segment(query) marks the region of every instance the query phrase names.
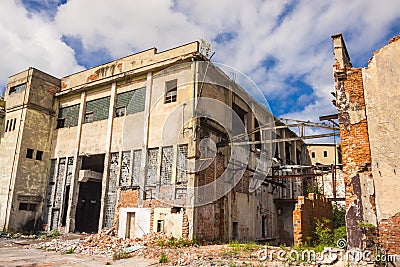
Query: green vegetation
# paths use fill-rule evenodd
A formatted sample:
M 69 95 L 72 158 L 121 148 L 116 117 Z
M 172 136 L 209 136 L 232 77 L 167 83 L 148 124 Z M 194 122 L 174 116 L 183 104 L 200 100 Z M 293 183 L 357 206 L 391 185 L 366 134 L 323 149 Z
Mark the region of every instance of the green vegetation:
M 160 239 L 157 241 L 157 243 L 161 248 L 168 247 L 173 247 L 177 248 L 184 247 L 193 246 L 197 245 L 197 241 L 195 240 L 191 240 L 187 238 L 182 238 L 178 239 L 173 237 L 170 237 L 168 240 Z
M 122 250 L 117 250 L 119 251 L 115 251 L 113 255 L 113 260 L 117 260 L 130 258 L 130 254 L 125 252 Z
M 168 261 L 168 256 L 167 258 L 166 254 L 162 253 L 160 257 L 159 262 L 159 263 L 163 264 L 161 263 L 167 263 Z
M 264 248 L 265 246 L 258 244 L 257 244 L 254 242 L 239 243 L 238 241 L 231 241 L 228 245 L 228 247 L 235 248 L 233 249 L 244 251 L 252 251 L 256 249 Z

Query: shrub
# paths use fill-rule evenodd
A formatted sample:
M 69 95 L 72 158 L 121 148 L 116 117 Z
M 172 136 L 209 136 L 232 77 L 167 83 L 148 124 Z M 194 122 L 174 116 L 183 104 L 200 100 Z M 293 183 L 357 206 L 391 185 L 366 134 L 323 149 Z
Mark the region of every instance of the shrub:
M 168 258 L 167 258 L 166 254 L 162 253 L 159 260 L 159 263 L 167 263 L 168 262 Z

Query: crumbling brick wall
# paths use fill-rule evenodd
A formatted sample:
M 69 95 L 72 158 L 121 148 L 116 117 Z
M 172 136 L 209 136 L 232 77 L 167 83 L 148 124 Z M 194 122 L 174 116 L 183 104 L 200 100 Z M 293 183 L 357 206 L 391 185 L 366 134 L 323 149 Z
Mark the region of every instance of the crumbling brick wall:
M 298 245 L 306 242 L 313 237 L 313 234 L 316 220 L 321 220 L 324 218 L 330 220 L 329 227 L 333 228 L 332 221 L 333 217 L 332 210 L 332 206 L 330 201 L 323 196 L 317 194 L 311 193 L 307 196 L 309 197 L 301 196 L 298 197 L 298 201 L 295 205 L 295 209 L 293 212 L 294 240 L 294 245 Z
M 396 215 L 388 219 L 381 220 L 379 224 L 379 230 L 380 244 L 386 252 L 390 253 L 391 254 L 400 254 L 400 250 L 399 246 L 400 242 L 400 213 L 397 213 Z

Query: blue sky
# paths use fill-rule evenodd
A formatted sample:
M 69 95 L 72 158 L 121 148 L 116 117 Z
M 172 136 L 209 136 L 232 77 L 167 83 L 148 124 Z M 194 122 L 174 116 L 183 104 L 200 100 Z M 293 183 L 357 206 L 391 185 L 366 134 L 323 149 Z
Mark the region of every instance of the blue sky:
M 246 1 L 232 0 L 137 0 L 133 1 L 119 0 L 110 1 L 100 0 L 4 0 L 0 12 L 0 61 L 0 86 L 3 91 L 8 76 L 32 66 L 59 77 L 155 46 L 160 51 L 203 38 L 212 43 L 215 52 L 214 61 L 230 65 L 248 75 L 261 89 L 275 114 L 279 116 L 316 121 L 319 116 L 335 112 L 330 92 L 334 90 L 332 68 L 334 63 L 331 35 L 342 31 L 354 66 L 365 66 L 375 50 L 388 43 L 390 38 L 400 33 L 400 15 L 398 0 L 352 0 L 321 1 L 309 0 L 250 0 Z

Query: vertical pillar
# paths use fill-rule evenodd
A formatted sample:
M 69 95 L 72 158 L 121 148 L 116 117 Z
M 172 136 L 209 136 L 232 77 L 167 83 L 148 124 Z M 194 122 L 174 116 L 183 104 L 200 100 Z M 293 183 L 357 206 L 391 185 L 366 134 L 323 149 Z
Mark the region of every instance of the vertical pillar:
M 81 136 L 82 132 L 82 124 L 84 120 L 86 104 L 86 91 L 82 91 L 80 104 L 78 121 L 76 137 L 76 146 L 75 144 L 76 149 L 74 155 L 74 163 L 73 172 L 74 174 L 71 180 L 70 190 L 69 197 L 67 214 L 67 218 L 65 230 L 67 232 L 71 232 L 75 230 L 75 220 L 76 208 L 78 199 L 79 183 L 78 185 L 79 172 L 81 165 L 79 161 L 78 163 Z
M 145 102 L 144 119 L 144 123 L 143 130 L 144 130 L 142 146 L 141 169 L 139 180 L 139 185 L 142 190 L 139 191 L 139 197 L 138 204 L 141 206 L 144 195 L 144 191 L 145 181 L 147 174 L 147 153 L 148 147 L 149 131 L 150 117 L 151 103 L 152 87 L 153 77 L 152 72 L 147 73 L 146 89 Z
M 116 100 L 116 95 L 117 87 L 116 82 L 113 82 L 111 86 L 111 93 L 109 111 L 107 127 L 106 145 L 105 150 L 106 151 L 104 161 L 104 165 L 102 181 L 101 203 L 100 210 L 98 229 L 99 231 L 102 229 L 104 221 L 105 206 L 107 193 L 108 181 L 110 162 L 110 154 L 112 138 L 112 132 L 114 116 L 114 112 Z

